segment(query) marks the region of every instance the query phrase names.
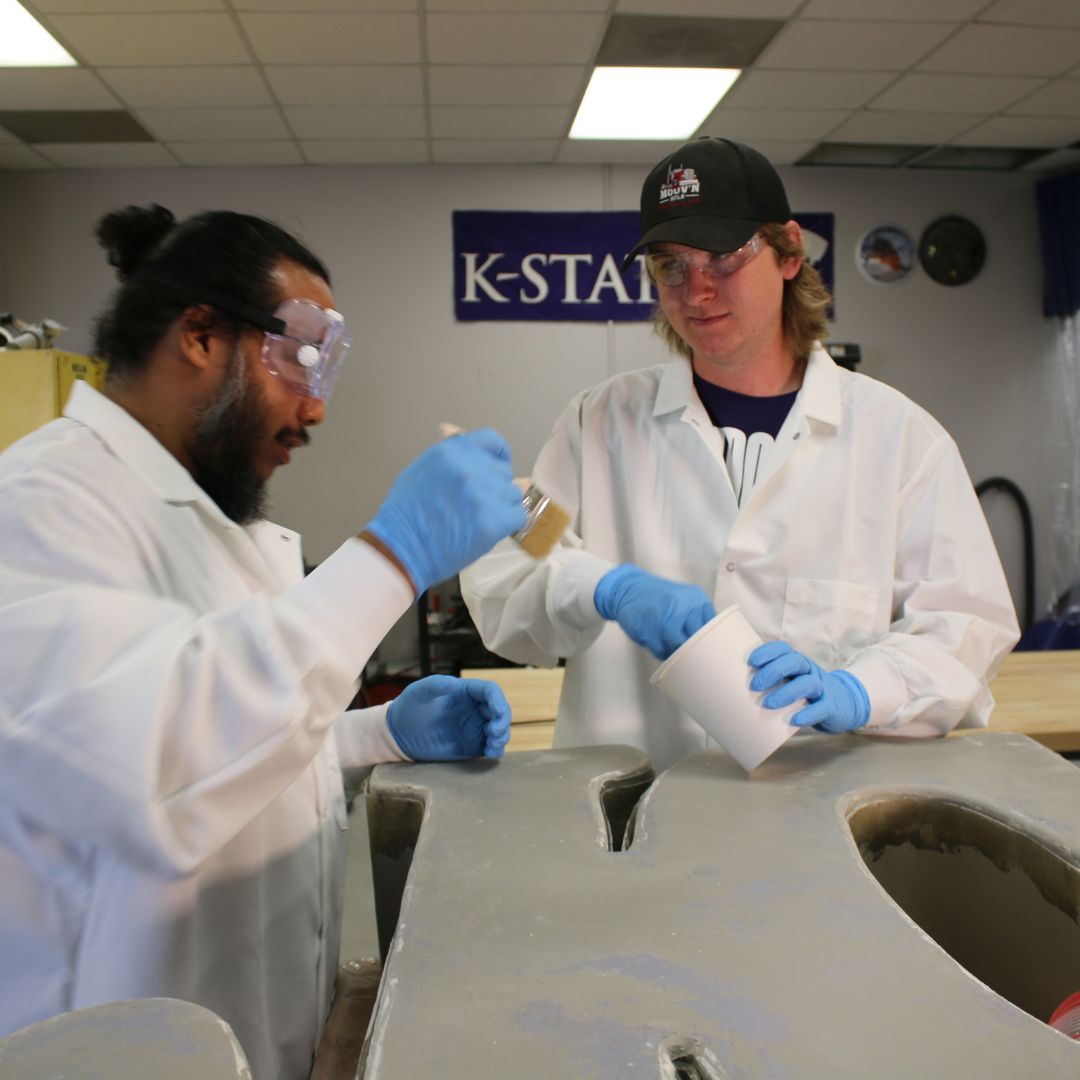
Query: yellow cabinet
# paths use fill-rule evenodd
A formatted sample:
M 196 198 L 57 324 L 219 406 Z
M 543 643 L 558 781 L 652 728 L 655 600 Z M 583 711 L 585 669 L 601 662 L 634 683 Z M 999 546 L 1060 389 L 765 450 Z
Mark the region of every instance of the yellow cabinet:
M 104 383 L 106 365 L 104 361 L 54 349 L 40 350 L 0 350 L 0 449 L 61 414 L 74 382 L 81 379 L 100 389 Z

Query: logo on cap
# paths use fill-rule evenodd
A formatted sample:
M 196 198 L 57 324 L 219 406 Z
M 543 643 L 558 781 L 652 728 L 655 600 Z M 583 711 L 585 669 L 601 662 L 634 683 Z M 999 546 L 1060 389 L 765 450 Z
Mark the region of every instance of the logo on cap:
M 666 180 L 661 185 L 659 191 L 659 207 L 696 203 L 700 201 L 700 181 L 694 168 L 672 165 L 668 167 Z

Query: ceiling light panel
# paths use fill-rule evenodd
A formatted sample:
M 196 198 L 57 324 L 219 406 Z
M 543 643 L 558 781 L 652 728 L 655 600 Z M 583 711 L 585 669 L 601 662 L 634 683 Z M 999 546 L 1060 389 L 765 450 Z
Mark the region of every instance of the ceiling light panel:
M 0 0 L 0 67 L 61 67 L 76 66 L 76 61 L 17 0 Z
M 688 138 L 698 129 L 740 74 L 739 69 L 645 68 L 596 67 L 570 131 L 570 139 L 659 139 Z

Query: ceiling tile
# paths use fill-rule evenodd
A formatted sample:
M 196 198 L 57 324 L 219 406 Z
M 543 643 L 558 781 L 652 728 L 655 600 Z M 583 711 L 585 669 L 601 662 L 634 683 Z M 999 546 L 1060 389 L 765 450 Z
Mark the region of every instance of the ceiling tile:
M 180 141 L 215 141 L 219 140 L 262 141 L 291 137 L 277 108 L 249 108 L 142 110 L 137 113 L 138 118 L 155 137 L 165 142 Z
M 506 15 L 434 14 L 427 17 L 428 56 L 431 63 L 506 63 L 511 64 L 589 62 L 599 43 L 605 24 L 603 17 L 591 15 L 561 15 L 515 14 Z
M 606 12 L 609 6 L 608 0 L 426 0 L 425 7 L 428 12 L 508 12 L 519 11 L 537 13 L 571 13 Z
M 754 71 L 745 72 L 724 100 L 725 105 L 741 108 L 790 108 L 796 101 L 800 108 L 823 109 L 860 107 L 890 82 L 894 75 L 870 72 Z
M 723 104 L 716 109 L 699 129 L 699 133 L 718 136 L 753 143 L 759 140 L 803 141 L 822 138 L 851 114 L 849 110 L 742 109 L 726 108 Z
M 146 14 L 60 15 L 49 20 L 51 24 L 80 60 L 93 65 L 140 66 L 159 64 L 165 66 L 243 63 L 249 60 L 248 52 L 230 17 L 222 14 L 165 14 Z
M 463 140 L 438 139 L 433 141 L 433 160 L 438 163 L 546 163 L 552 161 L 559 144 L 557 140 L 542 139 L 532 140 L 493 140 L 485 139 Z
M 1080 79 L 1061 79 L 1046 85 L 1034 93 L 1013 105 L 1007 111 L 1011 114 L 1034 116 L 1063 116 L 1080 117 Z
M 924 144 L 934 144 L 948 140 L 968 129 L 981 120 L 979 115 L 942 113 L 918 113 L 871 111 L 864 110 L 857 113 L 829 134 L 830 141 L 853 143 Z
M 176 165 L 176 159 L 159 143 L 119 143 L 115 144 L 101 143 L 64 143 L 60 144 L 42 144 L 35 148 L 52 163 L 63 168 L 86 168 L 97 169 L 167 167 Z
M 953 31 L 952 24 L 923 22 L 911 23 L 889 23 L 870 21 L 824 21 L 797 19 L 787 24 L 758 60 L 757 67 L 764 69 L 879 71 L 902 71 L 913 65 Z
M 432 65 L 429 69 L 429 92 L 432 105 L 534 105 L 575 103 L 583 89 L 586 72 L 581 66 L 561 65 L 467 65 Z
M 791 16 L 800 6 L 803 0 L 617 0 L 615 10 L 622 14 L 646 14 L 735 18 L 739 17 L 754 18 L 785 18 Z
M 962 22 L 975 16 L 985 4 L 987 0 L 904 0 L 903 4 L 894 0 L 811 0 L 799 13 L 800 18 L 903 21 L 929 21 Z
M 1073 0 L 999 0 L 979 15 L 979 22 L 1080 28 L 1080 6 Z
M 536 107 L 438 107 L 431 110 L 432 136 L 442 138 L 468 138 L 479 130 L 493 138 L 560 138 L 566 134 L 571 118 L 569 108 L 562 106 Z
M 596 65 L 634 67 L 680 67 L 744 69 L 752 65 L 783 26 L 783 20 L 752 19 L 696 18 L 669 15 L 651 16 L 618 14 L 612 17 L 605 31 L 602 43 L 594 61 Z
M 1080 169 L 1080 150 L 1069 148 L 1054 151 L 1040 157 L 1029 164 L 1023 167 L 1023 171 L 1030 171 L 1052 173 L 1074 172 Z
M 0 109 L 103 109 L 116 108 L 121 103 L 93 73 L 85 69 L 65 68 L 0 68 Z
M 832 142 L 822 142 L 817 145 L 797 163 L 801 166 L 884 167 L 899 167 L 932 149 L 930 146 Z
M 988 120 L 953 140 L 957 145 L 1026 147 L 1033 148 L 1048 148 L 1061 147 L 1080 140 L 1080 119 L 999 116 Z
M 367 140 L 303 140 L 300 145 L 305 157 L 314 164 L 428 164 L 427 141 L 420 139 L 371 139 Z
M 975 25 L 970 25 L 963 29 L 919 64 L 919 70 L 996 75 L 1056 76 L 1063 73 L 1080 62 L 1080 31 Z
M 314 108 L 302 107 L 285 108 L 286 117 L 296 136 L 303 139 L 423 138 L 427 135 L 423 108 L 417 107 L 385 108 L 341 107 Z
M 146 108 L 248 107 L 272 104 L 272 98 L 255 66 L 227 66 L 193 67 L 147 67 L 101 68 L 98 73 L 130 108 Z
M 417 0 L 231 0 L 231 7 L 239 12 L 253 11 L 264 12 L 287 12 L 294 13 L 301 10 L 306 13 L 327 12 L 416 12 L 418 8 Z
M 53 167 L 50 163 L 33 150 L 20 144 L 0 143 L 0 171 L 5 170 L 41 169 Z
M 816 144 L 812 141 L 784 141 L 760 140 L 754 139 L 752 145 L 770 161 L 777 166 L 793 164 L 801 159 Z
M 305 106 L 391 106 L 422 105 L 424 101 L 421 65 L 295 65 L 291 66 L 268 66 L 265 72 L 277 99 L 284 105 Z
M 269 166 L 302 164 L 303 160 L 296 145 L 290 141 L 232 143 L 228 142 L 180 142 L 170 144 L 170 148 L 185 165 L 196 166 Z
M 417 63 L 421 60 L 419 18 L 412 14 L 381 13 L 341 14 L 334 13 L 276 14 L 246 13 L 238 16 L 258 57 L 264 64 L 362 64 L 366 63 L 399 64 Z
M 1026 166 L 1030 161 L 1046 156 L 1042 149 L 1028 149 L 1009 147 L 963 146 L 950 144 L 936 147 L 910 162 L 910 167 L 918 169 L 958 169 L 988 171 L 1011 171 Z
M 107 13 L 111 14 L 165 12 L 197 12 L 220 11 L 226 8 L 225 0 L 34 0 L 33 7 L 43 14 L 80 14 Z
M 561 163 L 578 164 L 638 164 L 650 168 L 682 145 L 682 140 L 576 140 L 567 139 L 558 153 L 557 161 Z
M 1007 77 L 913 73 L 902 76 L 873 100 L 869 108 L 916 112 L 993 113 L 1029 94 L 1045 82 L 1040 78 Z
M 0 111 L 0 124 L 27 143 L 109 143 L 150 143 L 154 139 L 128 112 L 118 109 L 106 110 L 28 110 Z

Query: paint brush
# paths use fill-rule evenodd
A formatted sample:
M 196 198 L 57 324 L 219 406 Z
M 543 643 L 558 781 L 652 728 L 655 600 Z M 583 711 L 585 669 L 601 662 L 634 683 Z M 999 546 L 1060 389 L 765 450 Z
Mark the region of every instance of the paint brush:
M 522 497 L 522 503 L 527 519 L 524 527 L 511 537 L 531 556 L 539 560 L 547 557 L 563 535 L 571 520 L 568 512 L 534 484 L 529 484 Z M 442 422 L 437 426 L 441 437 L 445 438 L 464 433 L 465 429 L 447 422 Z

